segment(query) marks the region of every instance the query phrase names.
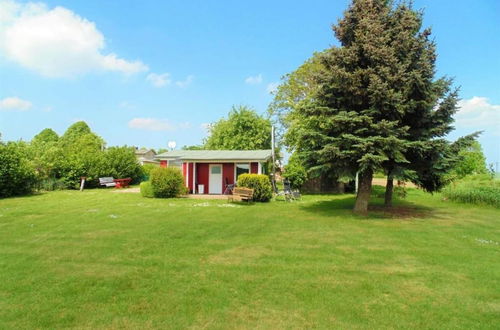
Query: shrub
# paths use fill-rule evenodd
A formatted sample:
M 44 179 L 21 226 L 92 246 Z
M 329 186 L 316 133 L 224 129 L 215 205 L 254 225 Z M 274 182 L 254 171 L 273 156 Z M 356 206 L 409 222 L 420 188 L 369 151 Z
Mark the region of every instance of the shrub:
M 36 186 L 37 191 L 38 190 L 49 191 L 62 190 L 67 189 L 67 183 L 60 179 L 51 178 L 47 178 L 49 179 L 43 179 L 38 182 Z
M 289 164 L 284 167 L 283 177 L 289 180 L 292 188 L 299 189 L 300 189 L 307 179 L 307 173 L 305 169 L 305 168 L 298 164 L 292 164 Z
M 0 143 L 0 198 L 26 194 L 31 193 L 37 182 L 35 171 L 30 165 L 22 149 L 22 146 L 15 143 L 10 143 L 6 144 Z
M 152 170 L 158 168 L 159 166 L 160 165 L 152 164 L 145 164 L 143 165 L 142 166 L 143 180 L 146 181 L 150 179 L 150 174 Z
M 286 164 L 284 168 L 283 177 L 289 180 L 292 188 L 296 189 L 300 189 L 305 182 L 306 182 L 308 178 L 307 171 L 298 157 L 297 154 L 293 154 L 290 158 L 287 165 Z
M 269 201 L 272 197 L 272 188 L 271 183 L 268 176 L 261 174 L 243 174 L 238 177 L 237 185 L 240 187 L 244 187 L 254 189 L 254 194 L 253 196 L 255 201 L 265 202 Z
M 104 153 L 104 168 L 100 171 L 99 176 L 111 176 L 117 178 L 132 178 L 132 183 L 136 183 L 140 182 L 144 175 L 143 168 L 139 163 L 135 155 L 135 148 L 125 146 L 123 147 L 111 147 L 106 149 Z
M 184 178 L 180 170 L 176 168 L 169 167 L 165 168 L 159 167 L 150 172 L 152 189 L 155 197 L 162 198 L 169 198 L 176 197 L 182 194 L 185 194 L 187 189 L 184 185 Z
M 151 182 L 149 181 L 145 181 L 140 183 L 140 191 L 142 196 L 144 197 L 151 198 L 155 197 L 154 194 Z

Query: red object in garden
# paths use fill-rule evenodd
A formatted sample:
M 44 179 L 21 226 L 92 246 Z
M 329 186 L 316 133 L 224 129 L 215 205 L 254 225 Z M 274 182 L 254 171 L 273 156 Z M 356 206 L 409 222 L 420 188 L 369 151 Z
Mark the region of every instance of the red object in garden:
M 130 178 L 125 178 L 121 179 L 114 179 L 113 181 L 116 183 L 115 188 L 123 188 L 128 187 L 130 183 L 133 180 Z

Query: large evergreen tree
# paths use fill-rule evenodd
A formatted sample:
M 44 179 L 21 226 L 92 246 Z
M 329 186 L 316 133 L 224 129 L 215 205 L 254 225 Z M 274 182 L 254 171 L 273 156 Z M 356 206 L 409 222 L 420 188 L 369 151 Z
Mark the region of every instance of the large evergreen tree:
M 366 212 L 370 195 L 373 171 L 384 168 L 391 178 L 395 172 L 402 173 L 425 186 L 431 191 L 440 185 L 433 186 L 426 181 L 443 156 L 435 149 L 450 147 L 440 138 L 452 129 L 452 116 L 456 110 L 457 93 L 451 90 L 451 81 L 444 79 L 434 80 L 435 70 L 435 44 L 429 39 L 430 33 L 428 29 L 421 31 L 422 14 L 411 9 L 410 5 L 402 4 L 393 8 L 391 2 L 383 0 L 354 0 L 343 17 L 333 28 L 341 47 L 333 47 L 318 55 L 322 68 L 315 74 L 314 81 L 318 87 L 313 97 L 305 98 L 294 111 L 291 128 L 288 133 L 292 138 L 294 146 L 311 169 L 320 172 L 335 172 L 341 175 L 353 176 L 359 172 L 359 187 L 354 210 L 358 212 Z M 413 164 L 422 163 L 432 153 L 438 158 L 424 164 L 425 174 Z

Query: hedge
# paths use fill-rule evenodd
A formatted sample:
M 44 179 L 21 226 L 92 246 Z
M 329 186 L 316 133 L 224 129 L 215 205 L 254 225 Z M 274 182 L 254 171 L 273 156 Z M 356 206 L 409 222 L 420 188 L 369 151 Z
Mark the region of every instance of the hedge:
M 143 197 L 151 198 L 155 197 L 154 194 L 152 186 L 150 181 L 145 181 L 140 183 L 140 192 Z
M 259 174 L 243 174 L 238 177 L 237 184 L 239 187 L 243 187 L 250 188 L 254 190 L 254 194 L 253 196 L 255 201 L 265 202 L 269 201 L 272 197 L 272 188 L 271 183 L 267 175 Z
M 32 192 L 37 183 L 37 178 L 34 170 L 30 165 L 25 155 L 18 144 L 14 143 L 10 143 L 6 144 L 0 143 L 0 198 L 28 194 Z
M 184 178 L 180 170 L 176 168 L 169 167 L 165 168 L 159 167 L 150 171 L 150 180 L 154 196 L 158 198 L 170 198 L 177 197 L 187 192 L 187 189 L 184 184 Z

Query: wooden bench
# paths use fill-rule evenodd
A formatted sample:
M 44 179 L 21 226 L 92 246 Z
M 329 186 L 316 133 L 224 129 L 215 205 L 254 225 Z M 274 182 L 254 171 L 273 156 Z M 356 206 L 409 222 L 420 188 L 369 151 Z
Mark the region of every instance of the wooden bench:
M 253 198 L 254 190 L 249 188 L 241 187 L 235 187 L 232 192 L 232 195 L 228 195 L 228 201 L 245 201 L 249 202 L 253 200 Z

